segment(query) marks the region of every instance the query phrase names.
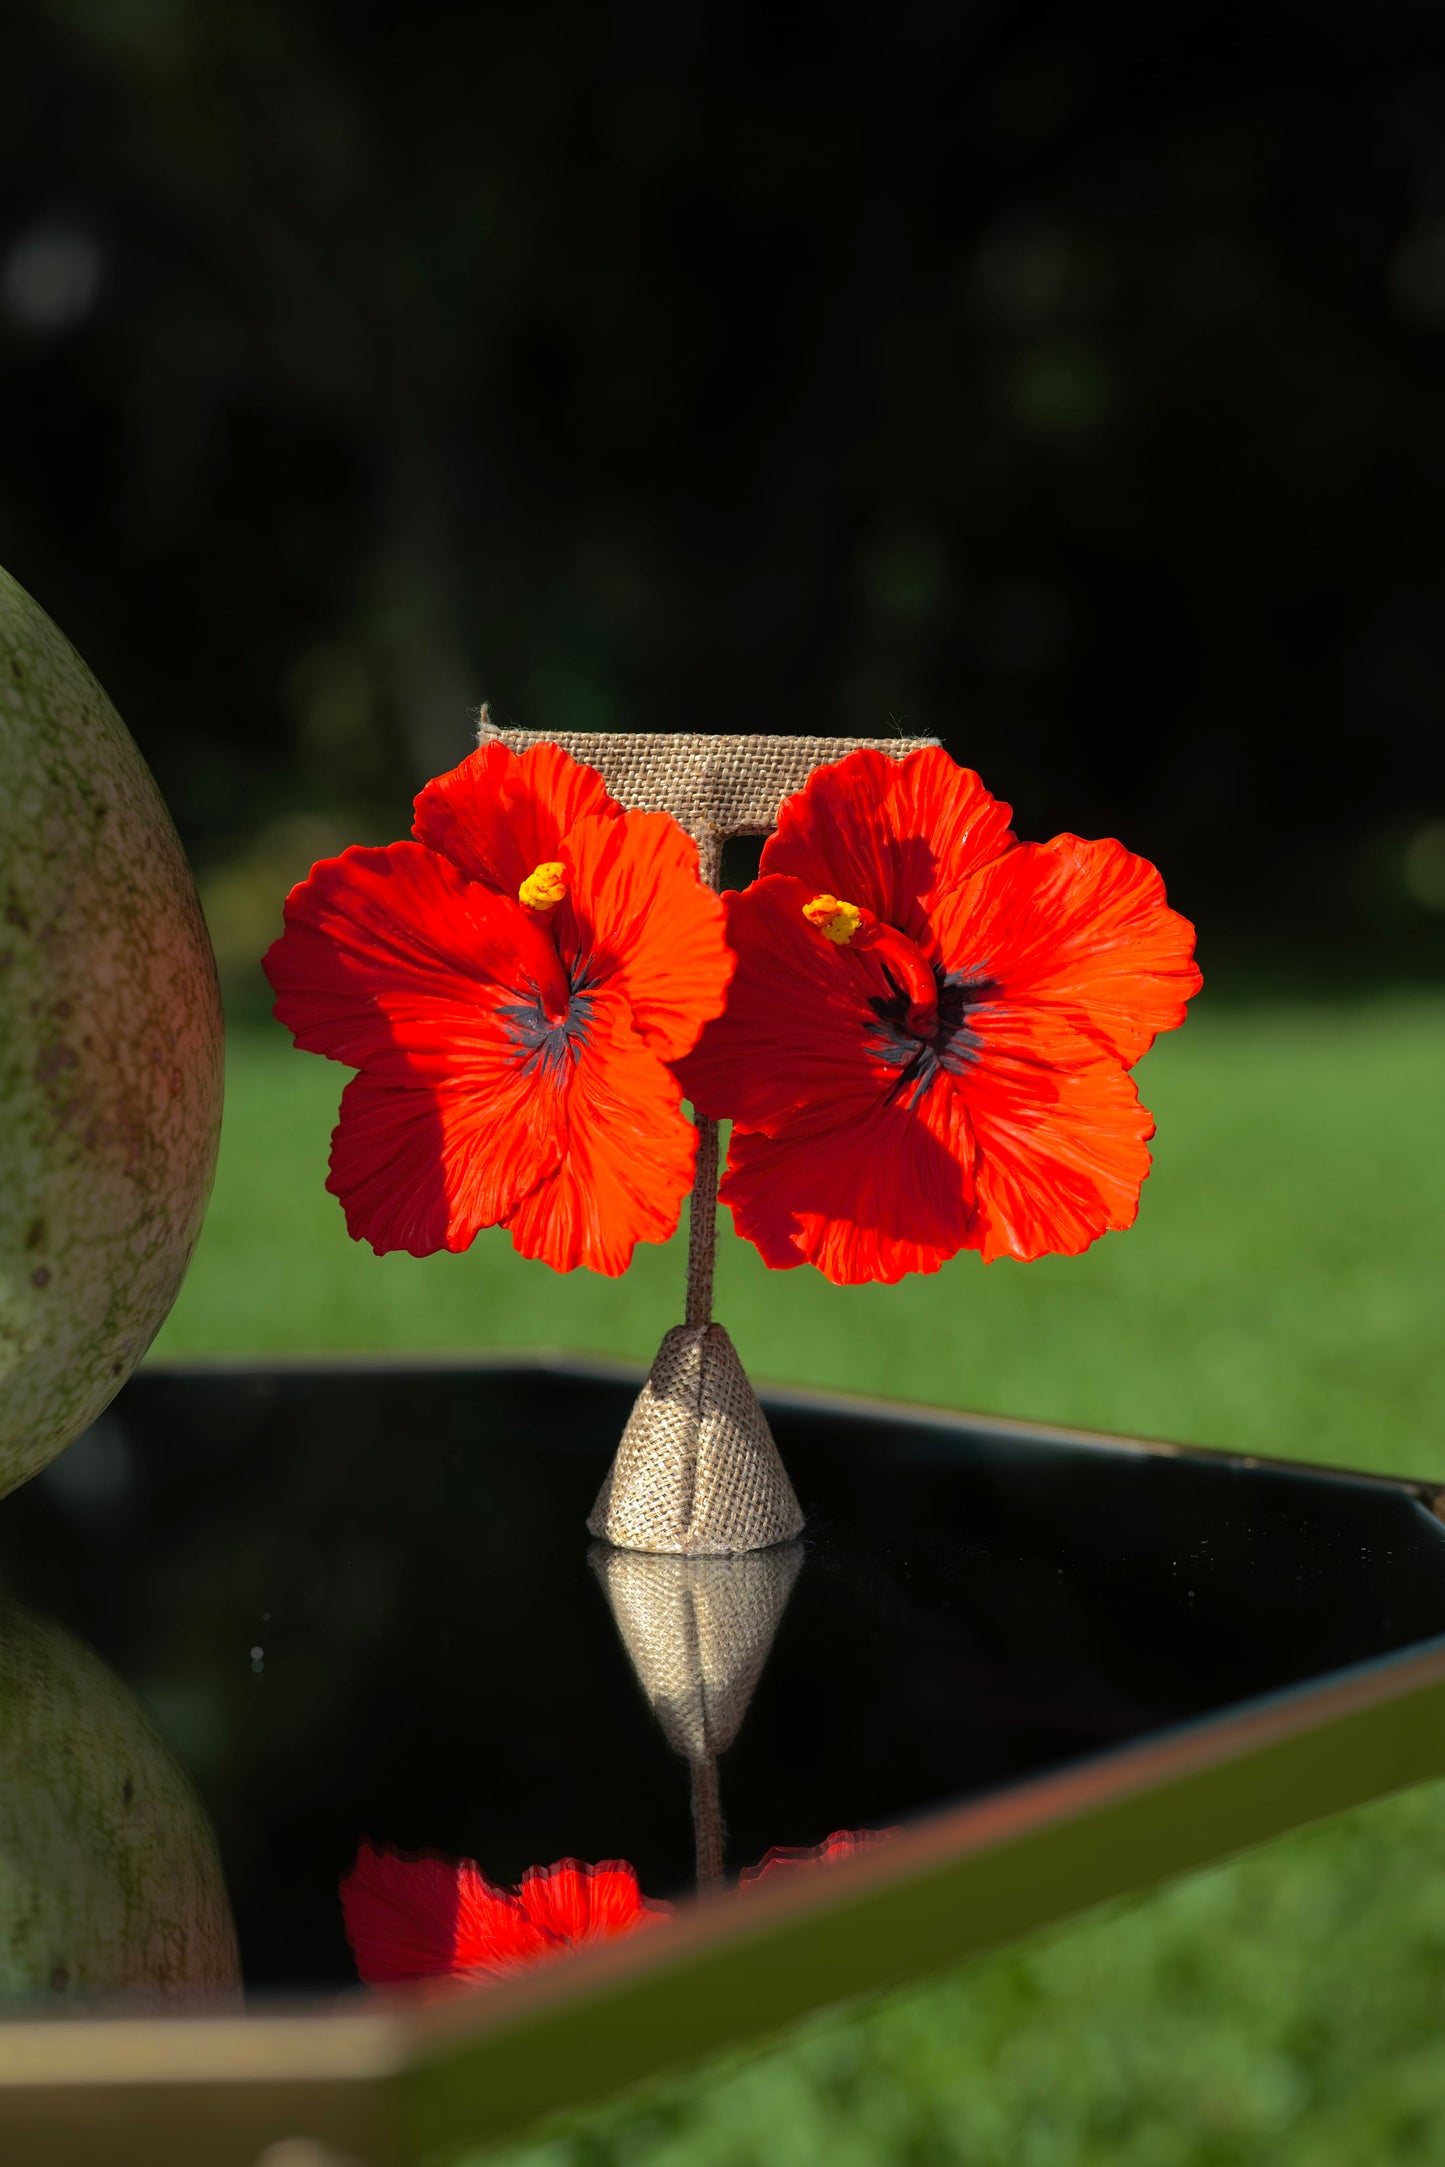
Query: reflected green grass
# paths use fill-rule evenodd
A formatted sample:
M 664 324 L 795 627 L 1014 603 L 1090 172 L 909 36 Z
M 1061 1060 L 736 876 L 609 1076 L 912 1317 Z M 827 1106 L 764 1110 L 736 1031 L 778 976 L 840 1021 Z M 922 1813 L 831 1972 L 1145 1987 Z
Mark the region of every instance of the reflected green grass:
M 782 2042 L 615 2105 L 564 2135 L 505 2155 L 530 2167 L 894 2167 L 1353 2167 L 1445 2157 L 1445 1790 L 1429 1789 L 1376 1807 L 866 2010 L 824 2016 Z M 813 1273 L 770 1275 L 728 1235 L 719 1266 L 719 1310 L 756 1375 L 1409 1473 L 1445 1476 L 1445 1431 L 1438 1414 L 1445 1178 L 1445 1001 L 1416 996 L 1321 1008 L 1201 1012 L 1142 1065 L 1139 1080 L 1162 1130 L 1138 1228 L 1073 1261 L 984 1268 L 972 1257 L 899 1289 L 832 1290 Z M 678 1314 L 683 1262 L 677 1248 L 646 1251 L 624 1281 L 558 1277 L 489 1235 L 464 1258 L 378 1259 L 352 1243 L 321 1182 L 342 1071 L 299 1055 L 275 1032 L 239 1033 L 232 1049 L 226 1135 L 214 1204 L 191 1275 L 157 1352 L 562 1346 L 645 1360 Z

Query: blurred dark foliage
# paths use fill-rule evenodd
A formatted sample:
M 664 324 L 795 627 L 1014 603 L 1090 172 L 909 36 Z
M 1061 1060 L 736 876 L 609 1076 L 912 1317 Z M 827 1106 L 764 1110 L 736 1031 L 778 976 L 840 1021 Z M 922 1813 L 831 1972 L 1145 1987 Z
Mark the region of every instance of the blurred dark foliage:
M 1445 613 L 1445 26 L 1429 6 L 1020 6 L 812 11 L 543 0 L 527 8 L 301 0 L 10 0 L 0 37 L 0 556 L 73 636 L 133 725 L 202 867 L 303 858 L 336 833 L 400 833 L 411 789 L 467 749 L 469 707 L 527 725 L 934 731 L 1016 805 L 1024 834 L 1115 832 L 1153 857 L 1217 943 L 1311 952 L 1327 973 L 1440 955 L 1445 934 Z

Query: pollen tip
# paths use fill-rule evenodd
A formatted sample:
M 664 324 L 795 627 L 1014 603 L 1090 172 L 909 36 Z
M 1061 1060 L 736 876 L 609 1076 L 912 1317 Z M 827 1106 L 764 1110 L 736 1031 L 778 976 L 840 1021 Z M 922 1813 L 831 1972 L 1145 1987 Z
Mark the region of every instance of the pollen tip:
M 566 867 L 559 861 L 547 861 L 538 865 L 521 883 L 518 890 L 518 900 L 523 906 L 536 911 L 549 911 L 563 900 L 568 890 L 568 876 Z
M 803 907 L 803 916 L 826 938 L 837 945 L 846 945 L 859 930 L 862 915 L 858 906 L 825 893 L 816 896 Z

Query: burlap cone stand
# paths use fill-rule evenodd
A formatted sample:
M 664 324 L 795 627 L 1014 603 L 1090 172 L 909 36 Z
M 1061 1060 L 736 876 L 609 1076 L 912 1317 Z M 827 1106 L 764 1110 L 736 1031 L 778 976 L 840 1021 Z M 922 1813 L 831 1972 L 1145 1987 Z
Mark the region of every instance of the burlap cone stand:
M 686 1322 L 667 1333 L 587 1524 L 593 1534 L 624 1549 L 686 1557 L 724 1556 L 785 1542 L 799 1534 L 804 1520 L 761 1407 L 724 1328 L 711 1320 L 718 1178 L 718 1124 L 700 1117 L 697 1165 L 691 1203 Z M 553 733 L 495 729 L 483 709 L 478 742 L 500 740 L 518 753 L 550 741 L 601 773 L 612 795 L 628 809 L 669 811 L 698 844 L 701 878 L 718 888 L 723 842 L 732 835 L 771 833 L 783 800 L 802 787 L 813 770 L 866 747 L 897 758 L 936 740 L 616 733 Z
M 730 1557 L 647 1556 L 597 1543 L 589 1556 L 642 1689 L 673 1751 L 689 1762 L 698 1884 L 701 1891 L 719 1885 L 724 1873 L 724 1833 L 716 1761 L 731 1746 L 746 1715 L 802 1562 L 802 1546 L 796 1542 Z

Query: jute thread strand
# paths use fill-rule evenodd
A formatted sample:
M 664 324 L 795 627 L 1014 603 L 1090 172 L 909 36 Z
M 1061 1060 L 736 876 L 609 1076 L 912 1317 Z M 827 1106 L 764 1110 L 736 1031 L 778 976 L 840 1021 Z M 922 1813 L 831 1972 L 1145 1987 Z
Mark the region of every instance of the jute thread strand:
M 696 1116 L 698 1142 L 694 1181 L 689 1204 L 689 1247 L 686 1298 L 686 1321 L 689 1326 L 707 1326 L 712 1320 L 719 1177 L 719 1123 L 706 1117 Z
M 587 1524 L 593 1534 L 623 1549 L 685 1557 L 725 1556 L 787 1542 L 800 1532 L 804 1520 L 762 1410 L 727 1333 L 712 1317 L 719 1168 L 718 1124 L 700 1116 L 694 1184 L 690 1204 L 685 1323 L 666 1333 Z M 549 742 L 601 773 L 611 794 L 628 810 L 669 812 L 698 845 L 700 878 L 716 891 L 720 886 L 722 845 L 729 836 L 770 834 L 784 800 L 803 787 L 812 771 L 866 748 L 899 760 L 936 739 L 528 731 L 496 728 L 482 709 L 478 742 L 501 741 L 517 754 Z

